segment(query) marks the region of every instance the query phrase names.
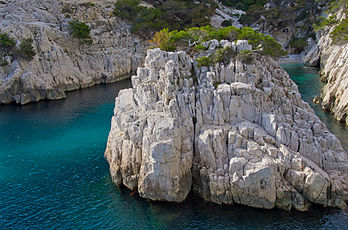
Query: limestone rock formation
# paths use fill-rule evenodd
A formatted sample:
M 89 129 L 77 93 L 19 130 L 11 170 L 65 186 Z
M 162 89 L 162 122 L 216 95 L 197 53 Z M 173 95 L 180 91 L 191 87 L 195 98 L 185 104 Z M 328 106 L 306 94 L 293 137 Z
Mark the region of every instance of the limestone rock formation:
M 317 66 L 320 59 L 320 63 L 322 80 L 326 83 L 323 88 L 321 93 L 322 105 L 323 109 L 330 111 L 338 121 L 344 122 L 348 125 L 348 43 L 342 44 L 333 44 L 330 34 L 334 27 L 327 27 L 320 38 L 318 44 L 311 49 L 304 59 L 304 63 L 310 66 Z M 340 12 L 337 17 L 341 20 L 347 16 Z
M 132 77 L 133 88 L 121 91 L 117 98 L 105 155 L 109 163 L 112 180 L 118 185 L 122 184 L 132 190 L 137 190 L 142 197 L 154 200 L 162 200 L 180 202 L 184 200 L 191 189 L 206 200 L 220 204 L 241 204 L 253 207 L 269 209 L 276 207 L 288 210 L 292 208 L 303 211 L 307 210 L 311 203 L 327 206 L 344 208 L 348 199 L 348 167 L 347 154 L 336 137 L 329 132 L 307 103 L 302 100 L 296 85 L 284 70 L 270 58 L 257 55 L 251 64 L 246 64 L 234 58 L 227 66 L 220 64 L 209 67 L 200 67 L 183 52 L 165 52 L 158 49 L 148 50 L 144 68 L 138 68 L 137 75 Z M 243 42 L 236 42 L 234 49 L 241 50 L 248 45 Z M 215 47 L 215 41 L 210 44 Z
M 9 65 L 0 67 L 0 104 L 14 102 L 23 104 L 44 99 L 59 99 L 65 97 L 65 91 L 89 87 L 96 84 L 113 82 L 135 73 L 137 67 L 142 64 L 145 54 L 144 43 L 138 38 L 130 33 L 129 26 L 113 15 L 113 2 L 99 1 L 95 3 L 81 1 L 45 0 L 32 0 L 10 1 L 6 0 L 0 3 L 0 33 L 6 33 L 18 43 L 22 38 L 32 38 L 34 47 L 37 54 L 32 61 L 21 59 L 15 59 L 8 57 Z M 68 27 L 69 22 L 74 19 L 86 22 L 91 28 L 92 45 L 81 44 L 77 39 L 72 37 Z

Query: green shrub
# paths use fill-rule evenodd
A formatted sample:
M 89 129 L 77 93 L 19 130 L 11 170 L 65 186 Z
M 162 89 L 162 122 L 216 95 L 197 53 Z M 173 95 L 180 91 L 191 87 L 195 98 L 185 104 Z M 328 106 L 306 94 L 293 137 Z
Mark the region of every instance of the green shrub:
M 249 27 L 243 27 L 240 31 L 237 37 L 238 40 L 248 40 L 249 44 L 252 45 L 252 46 L 254 50 L 258 50 L 261 54 L 274 57 L 278 57 L 286 55 L 286 52 L 281 48 L 280 44 L 277 43 L 273 37 L 256 32 L 256 31 Z
M 323 29 L 327 26 L 331 26 L 339 22 L 336 20 L 336 16 L 335 15 L 331 15 L 331 16 L 327 18 L 321 17 L 320 18 L 317 23 L 313 25 L 315 31 L 317 31 Z
M 171 30 L 179 29 L 183 29 L 188 27 L 209 25 L 210 21 L 210 18 L 215 12 L 217 5 L 213 0 L 203 0 L 199 2 L 192 0 L 181 0 L 159 1 L 152 1 L 154 8 L 148 8 L 140 5 L 141 1 L 139 0 L 120 0 L 115 3 L 115 7 L 114 11 L 115 15 L 132 22 L 132 33 L 138 33 L 147 35 L 164 28 L 167 28 Z
M 225 27 L 232 26 L 232 22 L 233 24 L 232 20 L 224 20 L 221 24 L 221 26 Z
M 9 63 L 5 60 L 0 60 L 0 66 L 3 67 L 8 65 Z
M 7 50 L 12 49 L 15 45 L 16 44 L 15 41 L 6 34 L 5 33 L 1 33 L 3 34 L 0 34 L 0 49 Z
M 307 38 L 302 38 L 294 37 L 290 40 L 289 45 L 292 47 L 290 48 L 294 48 L 298 53 L 304 50 L 304 48 L 308 45 L 307 40 Z
M 80 43 L 91 44 L 92 42 L 92 40 L 90 34 L 90 28 L 86 23 L 78 21 L 71 21 L 70 23 L 69 21 L 69 26 L 72 36 L 80 40 Z
M 242 50 L 244 51 L 240 51 L 237 56 L 237 59 L 241 61 L 246 64 L 251 64 L 253 62 L 254 58 L 253 51 L 247 50 Z
M 138 16 L 138 14 L 141 10 L 145 8 L 145 7 L 140 6 L 141 0 L 118 0 L 115 4 L 114 14 L 124 19 L 131 20 Z
M 29 61 L 33 59 L 33 58 L 36 54 L 36 53 L 33 46 L 32 47 L 33 39 L 29 38 L 25 39 L 23 39 L 17 51 L 17 55 L 22 58 L 29 60 Z
M 198 51 L 207 50 L 208 48 L 201 44 L 197 44 L 195 47 L 196 50 Z
M 256 50 L 262 54 L 275 57 L 279 57 L 285 55 L 286 53 L 281 47 L 275 40 L 275 39 L 268 35 L 263 35 L 248 27 L 244 27 L 241 29 L 231 26 L 223 28 L 215 29 L 209 26 L 204 26 L 202 27 L 195 27 L 180 31 L 176 30 L 169 32 L 166 40 L 159 45 L 155 46 L 162 49 L 171 51 L 178 50 L 183 50 L 188 51 L 196 47 L 203 42 L 214 39 L 220 40 L 225 39 L 230 41 L 241 40 L 248 40 L 252 46 L 254 50 Z
M 228 47 L 219 49 L 212 55 L 211 59 L 213 63 L 223 63 L 224 65 L 228 65 L 230 62 L 232 58 L 236 57 L 237 53 L 237 52 L 232 49 L 232 47 Z
M 334 44 L 344 43 L 348 42 L 348 18 L 347 18 L 343 20 L 336 26 L 335 26 L 334 30 L 331 32 L 330 36 L 333 41 Z
M 211 58 L 206 56 L 202 56 L 204 57 L 197 58 L 196 60 L 198 64 L 198 66 L 211 66 L 212 62 Z

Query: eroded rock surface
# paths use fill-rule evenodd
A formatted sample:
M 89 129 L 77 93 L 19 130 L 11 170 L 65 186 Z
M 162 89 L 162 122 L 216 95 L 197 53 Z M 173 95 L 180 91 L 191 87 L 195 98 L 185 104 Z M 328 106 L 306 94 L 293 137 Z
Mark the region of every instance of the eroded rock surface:
M 141 40 L 130 33 L 129 26 L 112 14 L 113 3 L 106 1 L 98 1 L 94 3 L 77 1 L 37 0 L 18 0 L 14 1 L 4 0 L 0 5 L 0 33 L 6 33 L 18 43 L 24 38 L 30 38 L 34 40 L 33 45 L 37 54 L 31 62 L 24 59 L 15 59 L 8 57 L 9 65 L 0 68 L 0 104 L 14 102 L 23 104 L 44 99 L 57 99 L 64 98 L 66 91 L 92 86 L 96 84 L 116 81 L 135 73 L 137 67 L 143 63 L 145 53 L 144 44 Z M 69 31 L 68 24 L 73 18 L 87 23 L 91 29 L 92 45 L 80 44 L 79 40 L 72 37 Z
M 118 185 L 123 184 L 131 190 L 138 190 L 141 197 L 154 200 L 183 201 L 191 189 L 206 200 L 220 204 L 241 204 L 253 207 L 269 209 L 277 207 L 289 210 L 293 208 L 303 211 L 307 210 L 311 203 L 344 208 L 348 199 L 347 156 L 339 141 L 314 114 L 309 105 L 303 101 L 294 82 L 290 80 L 289 75 L 271 59 L 266 57 L 256 56 L 252 64 L 246 64 L 234 59 L 226 66 L 219 64 L 212 67 L 199 67 L 184 52 L 168 53 L 158 49 L 148 50 L 144 68 L 139 68 L 136 76 L 132 77 L 133 88 L 121 91 L 117 98 L 105 156 L 110 164 L 110 171 L 113 181 Z M 237 42 L 233 48 L 240 50 L 247 45 L 243 42 Z
M 334 27 L 327 27 L 323 32 L 317 45 L 313 47 L 304 59 L 305 63 L 311 66 L 316 66 L 320 62 L 321 69 L 320 73 L 325 84 L 321 92 L 322 105 L 323 109 L 330 111 L 338 121 L 344 122 L 348 125 L 348 43 L 333 44 L 330 35 L 334 28 Z M 339 11 L 337 18 L 340 20 L 348 16 Z

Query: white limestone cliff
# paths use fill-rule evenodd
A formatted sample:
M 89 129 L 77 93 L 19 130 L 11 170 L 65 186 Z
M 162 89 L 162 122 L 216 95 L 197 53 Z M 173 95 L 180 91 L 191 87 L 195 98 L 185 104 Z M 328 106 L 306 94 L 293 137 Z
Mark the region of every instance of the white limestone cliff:
M 322 79 L 325 83 L 320 96 L 323 109 L 330 111 L 337 120 L 348 124 L 348 43 L 333 44 L 330 35 L 334 28 L 334 26 L 325 28 L 319 40 L 318 44 L 314 46 L 304 58 L 304 63 L 310 66 L 316 66 L 320 63 L 321 72 L 320 73 Z M 339 11 L 337 18 L 340 20 L 346 17 L 346 15 Z
M 13 1 L 5 0 L 0 5 L 0 33 L 6 33 L 18 43 L 24 38 L 32 38 L 36 54 L 32 61 L 9 58 L 9 65 L 0 67 L 0 103 L 10 103 L 14 102 L 24 104 L 45 99 L 59 99 L 65 97 L 65 92 L 76 89 L 89 87 L 96 84 L 113 82 L 129 76 L 136 71 L 137 67 L 142 64 L 145 54 L 144 44 L 141 39 L 130 33 L 129 26 L 113 15 L 113 1 L 97 1 L 93 3 L 80 1 L 46 0 L 17 0 Z M 80 44 L 78 40 L 72 37 L 68 27 L 69 23 L 73 18 L 87 23 L 91 29 L 92 45 Z
M 240 204 L 253 207 L 269 209 L 277 207 L 288 210 L 294 208 L 305 212 L 313 202 L 324 206 L 345 208 L 348 197 L 348 167 L 347 154 L 336 137 L 328 131 L 326 127 L 302 99 L 295 84 L 284 70 L 270 58 L 256 55 L 252 64 L 246 64 L 234 58 L 227 66 L 220 64 L 209 67 L 200 67 L 183 52 L 165 52 L 158 49 L 148 50 L 144 68 L 138 68 L 137 75 L 132 77 L 133 88 L 121 91 L 117 98 L 105 155 L 109 163 L 112 180 L 118 185 L 122 184 L 132 190 L 138 191 L 140 196 L 148 199 L 181 202 L 185 199 L 191 190 L 206 200 L 220 204 Z M 234 50 L 250 49 L 245 41 L 233 44 Z

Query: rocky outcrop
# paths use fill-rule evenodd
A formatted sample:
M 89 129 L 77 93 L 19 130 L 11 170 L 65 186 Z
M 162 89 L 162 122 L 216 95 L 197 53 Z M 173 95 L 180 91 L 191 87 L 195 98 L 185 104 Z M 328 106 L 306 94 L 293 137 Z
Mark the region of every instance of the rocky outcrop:
M 113 3 L 106 1 L 98 1 L 94 3 L 81 1 L 34 0 L 8 1 L 0 2 L 0 32 L 8 34 L 18 42 L 24 38 L 32 38 L 34 47 L 37 54 L 32 61 L 8 57 L 9 65 L 0 68 L 0 103 L 9 103 L 14 102 L 23 104 L 44 99 L 59 99 L 65 97 L 65 92 L 80 88 L 90 87 L 96 84 L 113 82 L 129 76 L 136 71 L 137 67 L 142 64 L 145 55 L 144 42 L 130 33 L 129 26 L 112 14 Z M 87 23 L 91 29 L 92 45 L 82 44 L 76 39 L 72 37 L 69 31 L 68 24 L 73 18 Z
M 283 70 L 271 58 L 256 56 L 251 64 L 246 64 L 234 58 L 227 66 L 220 64 L 209 67 L 200 67 L 183 52 L 165 52 L 158 49 L 148 50 L 144 68 L 138 68 L 137 75 L 132 77 L 133 88 L 121 91 L 117 98 L 105 155 L 109 163 L 112 180 L 118 185 L 122 184 L 132 190 L 137 190 L 140 196 L 148 199 L 182 202 L 191 190 L 206 200 L 220 204 L 241 204 L 253 207 L 269 209 L 276 207 L 288 210 L 292 208 L 303 211 L 308 209 L 311 203 L 327 206 L 344 208 L 348 199 L 348 167 L 347 154 L 336 137 L 329 132 L 306 102 L 302 101 L 296 85 Z M 236 50 L 249 49 L 245 41 L 231 44 Z M 224 40 L 220 46 L 229 45 Z M 215 41 L 210 44 L 215 47 Z
M 323 109 L 330 111 L 338 121 L 344 122 L 348 125 L 348 43 L 338 44 L 333 44 L 330 35 L 334 27 L 328 28 L 323 31 L 319 41 L 306 56 L 304 59 L 304 63 L 311 66 L 320 64 L 321 69 L 320 74 L 325 84 L 321 92 L 322 105 Z M 346 17 L 342 12 L 338 12 L 337 18 L 342 19 Z

